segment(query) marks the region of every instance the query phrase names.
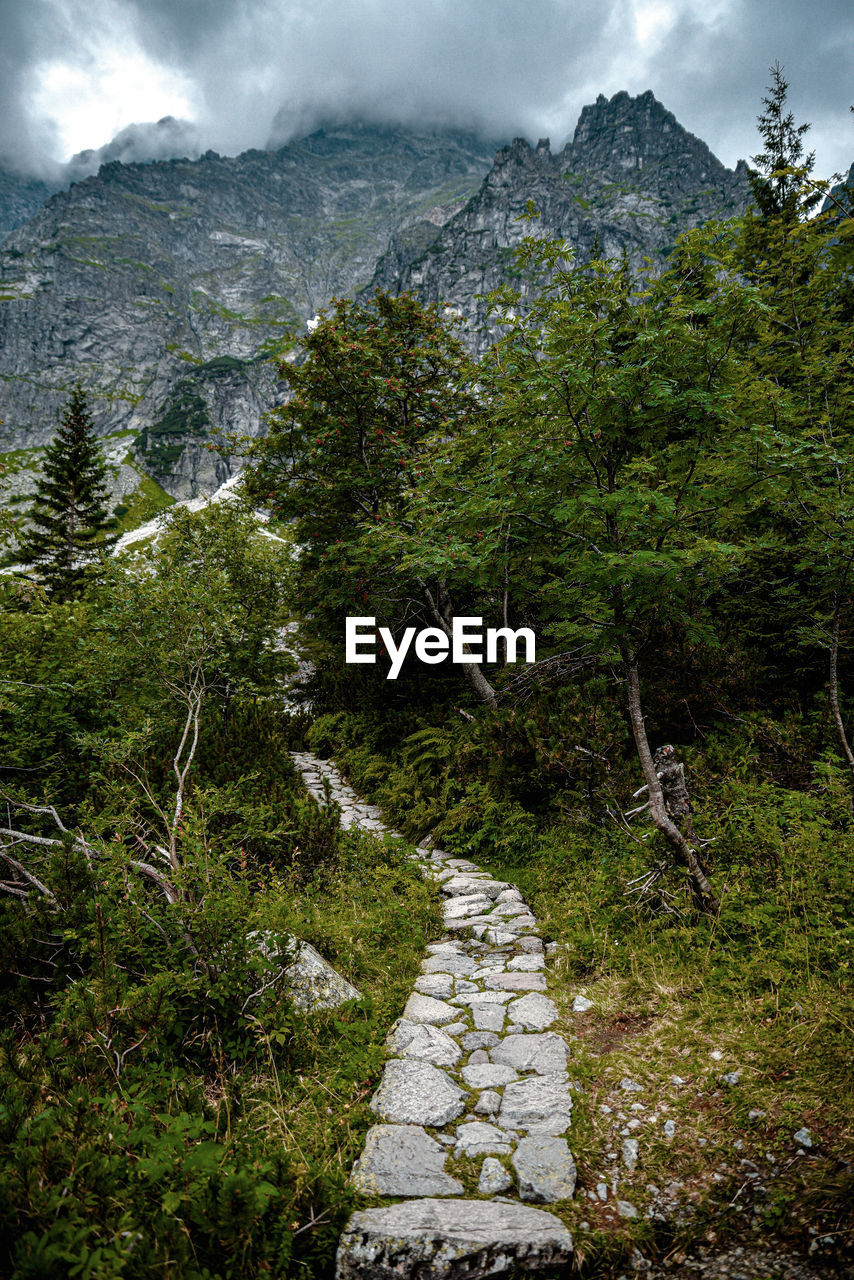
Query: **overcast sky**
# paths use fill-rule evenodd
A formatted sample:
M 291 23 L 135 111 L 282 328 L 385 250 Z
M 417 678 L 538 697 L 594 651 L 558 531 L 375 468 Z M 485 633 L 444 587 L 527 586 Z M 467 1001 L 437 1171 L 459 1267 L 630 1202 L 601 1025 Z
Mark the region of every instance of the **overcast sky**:
M 120 135 L 110 154 L 126 160 L 195 153 L 210 147 L 224 154 L 275 144 L 337 118 L 466 127 L 496 138 L 550 136 L 555 150 L 570 137 L 581 108 L 600 94 L 652 92 L 729 166 L 759 150 L 754 124 L 772 61 L 784 64 L 795 120 L 813 122 L 807 143 L 816 151 L 816 175 L 850 168 L 854 155 L 854 3 L 850 0 L 606 0 L 0 0 L 0 161 L 41 174 L 83 149 L 98 149 Z M 165 115 L 175 121 L 153 127 Z

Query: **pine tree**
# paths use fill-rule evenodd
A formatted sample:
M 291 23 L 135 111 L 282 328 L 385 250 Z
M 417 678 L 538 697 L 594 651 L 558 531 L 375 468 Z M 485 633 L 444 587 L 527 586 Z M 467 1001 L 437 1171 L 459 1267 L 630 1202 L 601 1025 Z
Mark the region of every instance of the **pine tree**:
M 770 69 L 772 80 L 762 101 L 764 109 L 757 119 L 757 126 L 765 149 L 751 158 L 757 168 L 748 172 L 755 202 L 763 218 L 781 218 L 785 221 L 793 221 L 811 210 L 821 200 L 821 190 L 805 191 L 805 181 L 812 171 L 815 153 L 804 154 L 803 138 L 811 127 L 809 123 L 795 124 L 793 112 L 787 110 L 788 84 L 780 64 L 776 62 Z
M 21 556 L 24 563 L 36 566 L 51 596 L 65 601 L 79 592 L 90 568 L 112 541 L 103 537 L 113 525 L 106 508 L 106 467 L 94 430 L 82 386 L 78 381 L 66 406 L 60 428 L 54 440 L 46 449 L 42 476 L 38 482 L 35 501 L 29 516 L 34 526 L 22 541 Z

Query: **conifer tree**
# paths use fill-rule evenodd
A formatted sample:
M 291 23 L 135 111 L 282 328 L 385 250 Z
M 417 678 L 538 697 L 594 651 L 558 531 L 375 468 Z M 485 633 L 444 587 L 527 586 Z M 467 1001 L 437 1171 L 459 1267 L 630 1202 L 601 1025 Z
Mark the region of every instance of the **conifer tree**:
M 764 109 L 756 120 L 764 150 L 751 158 L 758 169 L 747 170 L 758 212 L 764 219 L 775 218 L 792 221 L 810 211 L 821 199 L 822 191 L 816 187 L 809 191 L 805 182 L 812 170 L 815 152 L 804 154 L 803 138 L 811 127 L 809 123 L 795 124 L 794 114 L 788 108 L 788 84 L 780 64 L 776 62 L 770 69 L 772 81 L 763 100 Z
M 54 440 L 46 449 L 42 475 L 37 486 L 35 502 L 29 517 L 34 526 L 24 538 L 21 549 L 22 561 L 37 568 L 51 596 L 65 601 L 79 592 L 88 571 L 110 543 L 103 535 L 113 526 L 106 508 L 106 467 L 94 430 L 82 385 L 78 382 L 73 391 L 64 412 L 61 426 Z

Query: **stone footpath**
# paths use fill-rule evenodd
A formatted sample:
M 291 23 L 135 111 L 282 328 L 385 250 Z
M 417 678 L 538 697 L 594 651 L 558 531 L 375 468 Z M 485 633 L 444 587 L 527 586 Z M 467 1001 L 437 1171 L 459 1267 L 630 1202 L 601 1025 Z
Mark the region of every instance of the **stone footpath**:
M 546 953 L 535 918 L 516 887 L 494 879 L 471 862 L 423 845 L 413 859 L 443 894 L 445 937 L 429 946 L 415 988 L 387 1040 L 391 1056 L 370 1106 L 380 1121 L 368 1131 L 364 1151 L 350 1174 L 354 1187 L 367 1196 L 406 1198 L 405 1203 L 354 1214 L 341 1237 L 336 1280 L 404 1280 L 408 1275 L 430 1280 L 499 1276 L 517 1267 L 529 1271 L 561 1268 L 572 1259 L 572 1238 L 557 1216 L 529 1206 L 565 1200 L 573 1196 L 577 1170 L 565 1136 L 571 1121 L 573 1087 L 567 1075 L 568 1045 L 551 1029 L 558 1011 L 547 995 Z M 291 755 L 312 796 L 325 803 L 327 781 L 331 799 L 341 806 L 343 826 L 388 835 L 377 807 L 362 803 L 331 764 L 301 751 Z M 466 1200 L 463 1180 L 483 1198 Z

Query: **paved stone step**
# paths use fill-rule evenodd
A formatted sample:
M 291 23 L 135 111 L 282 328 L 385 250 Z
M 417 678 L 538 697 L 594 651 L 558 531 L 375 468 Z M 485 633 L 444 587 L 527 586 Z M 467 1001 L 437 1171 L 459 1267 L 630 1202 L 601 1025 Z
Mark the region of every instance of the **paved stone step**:
M 574 1249 L 571 1234 L 555 1215 L 525 1205 L 493 1201 L 473 1201 L 426 1198 L 353 1214 L 341 1238 L 337 1256 L 336 1280 L 396 1280 L 416 1276 L 421 1280 L 475 1280 L 479 1277 L 502 1276 L 515 1269 L 524 1272 L 555 1271 L 570 1264 Z

